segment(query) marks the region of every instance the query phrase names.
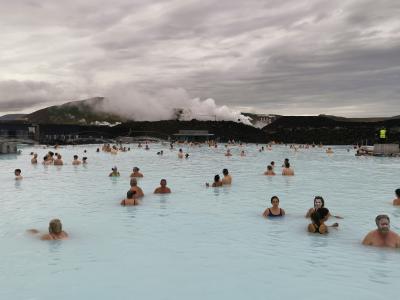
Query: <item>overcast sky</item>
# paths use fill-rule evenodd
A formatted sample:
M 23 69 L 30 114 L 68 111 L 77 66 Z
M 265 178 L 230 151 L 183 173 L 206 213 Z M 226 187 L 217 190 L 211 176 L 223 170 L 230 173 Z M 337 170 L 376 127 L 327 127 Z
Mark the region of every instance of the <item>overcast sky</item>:
M 347 116 L 392 116 L 400 113 L 400 0 L 309 0 L 259 0 L 180 1 L 144 0 L 70 0 L 66 1 L 48 0 L 0 0 L 0 115 L 12 112 L 29 112 L 49 105 L 96 96 L 104 96 L 116 86 L 128 86 L 143 93 L 151 93 L 165 89 L 177 89 L 186 91 L 190 98 L 214 99 L 217 105 L 224 105 L 242 111 L 291 115 L 311 115 L 323 113 Z

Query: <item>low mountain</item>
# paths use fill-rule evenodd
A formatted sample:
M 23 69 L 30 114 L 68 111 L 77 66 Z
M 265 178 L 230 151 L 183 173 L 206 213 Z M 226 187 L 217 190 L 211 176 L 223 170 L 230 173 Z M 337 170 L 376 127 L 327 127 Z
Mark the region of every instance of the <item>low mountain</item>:
M 97 97 L 79 101 L 70 102 L 60 105 L 52 106 L 39 110 L 27 115 L 26 117 L 29 122 L 45 124 L 77 124 L 84 125 L 95 124 L 98 122 L 103 122 L 114 123 L 126 121 L 119 116 L 112 114 L 101 112 L 96 108 L 102 106 L 105 97 Z

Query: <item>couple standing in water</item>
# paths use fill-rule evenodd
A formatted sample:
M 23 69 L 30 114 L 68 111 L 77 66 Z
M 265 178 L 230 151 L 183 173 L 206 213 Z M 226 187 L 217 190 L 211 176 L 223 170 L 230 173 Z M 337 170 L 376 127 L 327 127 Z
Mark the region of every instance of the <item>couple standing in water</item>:
M 324 199 L 320 196 L 316 196 L 314 199 L 314 207 L 309 209 L 306 215 L 306 218 L 311 218 L 312 223 L 308 224 L 308 231 L 314 233 L 318 232 L 322 234 L 328 232 L 326 227 L 338 227 L 339 225 L 337 222 L 329 226 L 325 225 L 325 222 L 331 215 L 328 209 L 324 207 Z M 279 199 L 277 196 L 273 196 L 271 199 L 272 208 L 271 206 L 264 211 L 263 216 L 268 218 L 275 217 L 281 217 L 285 215 L 285 211 L 279 207 Z M 337 218 L 342 218 L 339 216 L 333 216 Z
M 230 174 L 229 173 L 228 169 L 224 168 L 222 172 L 224 177 L 223 176 L 222 181 L 219 175 L 220 174 L 215 175 L 214 177 L 214 181 L 211 186 L 214 187 L 220 187 L 224 185 L 231 185 L 232 183 L 232 178 Z M 206 187 L 208 187 L 210 186 L 208 182 L 206 183 Z

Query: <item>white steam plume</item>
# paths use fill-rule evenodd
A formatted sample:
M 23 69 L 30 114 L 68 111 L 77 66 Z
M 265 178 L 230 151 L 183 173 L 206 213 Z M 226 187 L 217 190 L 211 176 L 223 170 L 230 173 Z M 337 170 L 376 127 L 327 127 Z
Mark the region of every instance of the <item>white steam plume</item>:
M 215 120 L 220 121 L 222 120 L 240 122 L 251 126 L 250 119 L 239 112 L 231 109 L 226 106 L 217 106 L 213 99 L 200 100 L 199 98 L 191 98 L 187 92 L 181 88 L 170 88 L 162 89 L 151 92 L 139 90 L 129 86 L 120 86 L 111 88 L 103 93 L 106 95 L 105 100 L 100 106 L 96 107 L 97 110 L 115 114 L 125 118 L 137 121 L 153 121 L 174 119 L 176 116 L 176 109 L 181 111 L 181 120 L 189 120 L 193 119 L 202 120 Z

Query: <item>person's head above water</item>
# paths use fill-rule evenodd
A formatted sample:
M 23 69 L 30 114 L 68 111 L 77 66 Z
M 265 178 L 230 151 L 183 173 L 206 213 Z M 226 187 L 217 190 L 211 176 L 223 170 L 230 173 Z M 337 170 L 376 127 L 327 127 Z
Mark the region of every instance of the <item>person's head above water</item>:
M 164 187 L 168 184 L 167 183 L 166 179 L 161 179 L 160 184 L 163 188 Z
M 280 201 L 278 197 L 276 196 L 272 196 L 270 202 L 271 200 L 271 204 L 279 204 L 279 200 Z
M 320 208 L 319 208 L 311 214 L 311 219 L 313 223 L 319 226 L 320 226 L 323 221 L 325 221 L 325 220 L 329 213 L 329 210 L 326 208 L 322 207 Z
M 220 177 L 218 174 L 214 176 L 214 182 L 219 182 L 220 181 Z
M 284 167 L 286 168 L 290 168 L 290 163 L 287 161 L 284 162 Z
M 272 171 L 273 169 L 274 168 L 270 165 L 268 165 L 267 168 L 268 171 Z
M 134 167 L 133 170 L 133 172 L 138 172 L 140 169 L 138 167 Z
M 386 233 L 390 231 L 390 220 L 388 215 L 382 214 L 383 215 L 378 215 L 375 220 L 376 224 L 378 228 L 378 231 L 382 233 Z
M 21 174 L 21 169 L 15 169 L 14 173 L 17 177 L 18 176 Z
M 400 198 L 400 188 L 398 189 L 397 190 L 396 188 L 395 193 L 398 198 Z
M 58 219 L 54 219 L 50 221 L 49 226 L 49 233 L 52 234 L 52 233 L 56 234 L 60 234 L 62 231 L 62 225 L 60 220 Z
M 324 200 L 322 196 L 315 196 L 314 201 L 314 208 L 318 209 L 319 208 L 323 208 L 324 206 Z
M 229 174 L 228 169 L 224 168 L 226 169 L 223 169 L 222 173 L 224 174 L 222 175 L 228 175 Z
M 78 159 L 78 155 L 74 155 L 73 157 L 74 159 Z

